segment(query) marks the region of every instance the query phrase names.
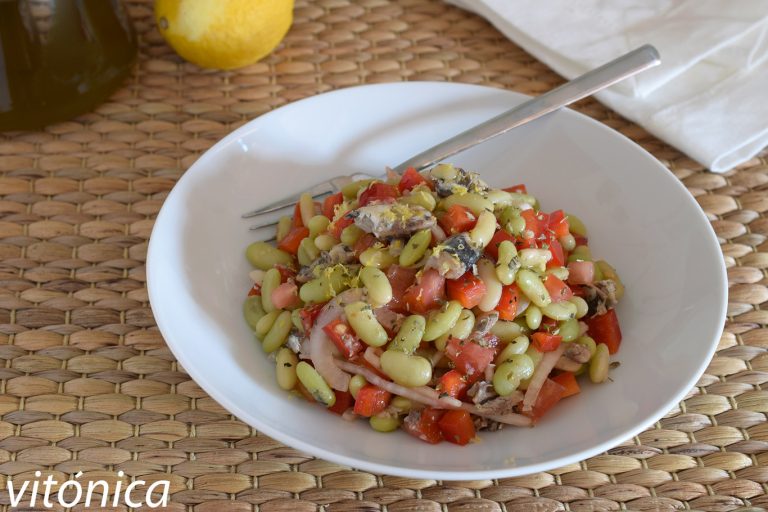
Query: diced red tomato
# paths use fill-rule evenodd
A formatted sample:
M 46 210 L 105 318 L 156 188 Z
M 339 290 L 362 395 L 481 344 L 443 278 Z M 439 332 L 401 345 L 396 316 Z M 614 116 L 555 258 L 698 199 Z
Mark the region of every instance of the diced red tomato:
M 299 314 L 302 324 L 305 333 L 309 333 L 314 325 L 316 320 L 326 303 L 321 303 L 303 307 L 299 312 Z
M 490 256 L 495 260 L 499 259 L 498 258 L 498 254 L 499 246 L 503 241 L 508 241 L 515 242 L 515 237 L 502 229 L 496 231 L 488 244 L 485 249 L 485 253 Z
M 536 212 L 532 209 L 521 211 L 521 216 L 526 222 L 526 230 L 532 232 L 534 240 L 539 240 L 544 235 L 549 223 L 549 218 L 548 214 L 541 212 Z
M 575 285 L 582 285 L 591 284 L 594 279 L 594 263 L 590 261 L 573 261 L 568 264 L 569 275 L 568 280 L 569 283 Z
M 486 284 L 470 271 L 469 271 L 457 279 L 453 280 L 452 279 L 446 280 L 446 291 L 449 299 L 459 301 L 464 308 L 470 309 L 478 305 L 486 292 Z
M 527 190 L 526 185 L 522 184 L 518 184 L 510 187 L 505 188 L 502 190 L 509 192 L 516 193 L 520 193 L 527 194 Z
M 472 341 L 460 340 L 456 338 L 450 338 L 446 347 L 446 354 L 450 360 L 454 362 L 455 368 L 469 378 L 475 377 L 485 371 L 486 367 L 492 362 L 495 354 L 495 349 L 491 346 L 484 347 Z
M 387 270 L 386 275 L 392 288 L 393 293 L 393 297 L 388 306 L 391 310 L 400 313 L 406 313 L 407 311 L 403 298 L 406 291 L 414 282 L 418 269 L 413 269 L 397 266 L 399 265 L 391 265 Z
M 551 334 L 544 332 L 537 332 L 532 335 L 533 346 L 540 352 L 550 352 L 556 350 L 560 345 L 562 341 L 562 336 Z
M 466 207 L 459 205 L 453 205 L 438 217 L 438 222 L 448 236 L 461 232 L 468 231 L 474 227 L 477 219 L 473 213 Z
M 547 261 L 547 268 L 555 267 L 559 267 L 565 265 L 566 259 L 562 246 L 558 240 L 551 238 L 547 243 L 552 257 L 548 263 Z
M 555 237 L 559 238 L 568 234 L 569 234 L 569 227 L 568 222 L 566 216 L 562 210 L 556 210 L 549 215 L 549 229 L 551 230 Z
M 302 227 L 303 225 L 303 221 L 300 210 L 300 204 L 301 203 L 297 202 L 294 208 L 294 212 L 292 222 L 292 227 Z
M 342 230 L 354 223 L 354 219 L 349 216 L 345 214 L 330 224 L 328 229 L 329 233 L 337 239 L 340 239 Z
M 248 297 L 256 295 L 261 295 L 261 286 L 257 284 L 254 284 L 248 293 Z
M 553 381 L 560 385 L 565 389 L 561 398 L 564 398 L 580 393 L 580 387 L 576 379 L 574 374 L 570 372 L 564 372 L 552 378 Z
M 323 330 L 343 355 L 349 360 L 365 349 L 363 344 L 348 324 L 342 320 L 337 318 L 324 326 Z
M 523 249 L 530 248 L 537 248 L 536 239 L 532 237 L 530 238 L 523 238 L 521 237 L 516 240 L 515 244 L 518 251 Z
M 270 297 L 274 306 L 279 309 L 290 309 L 301 304 L 298 294 L 298 287 L 294 282 L 291 281 L 281 284 L 274 289 Z
M 551 274 L 547 276 L 544 282 L 546 288 L 550 295 L 552 302 L 560 302 L 568 300 L 573 297 L 573 293 L 567 284 L 554 275 Z
M 460 409 L 446 411 L 437 423 L 444 439 L 449 442 L 460 445 L 465 445 L 471 441 L 475 436 L 475 427 L 471 415 L 468 411 Z
M 290 280 L 294 280 L 297 274 L 296 271 L 292 268 L 282 264 L 278 264 L 274 267 L 279 271 L 281 280 L 279 281 L 282 283 L 288 282 Z
M 445 295 L 445 278 L 435 269 L 431 268 L 426 270 L 417 278 L 416 283 L 409 287 L 403 295 L 403 301 L 407 310 L 412 313 L 425 314 L 431 309 L 439 306 Z
M 445 411 L 432 408 L 424 408 L 417 415 L 412 413 L 407 416 L 403 424 L 403 428 L 410 434 L 422 440 L 431 444 L 438 444 L 442 439 L 442 435 L 438 423 Z
M 381 201 L 394 200 L 400 195 L 397 187 L 381 182 L 374 182 L 367 187 L 360 195 L 358 201 L 361 207 L 366 205 L 374 201 Z
M 609 309 L 605 314 L 592 316 L 591 318 L 584 319 L 588 326 L 588 334 L 598 343 L 606 343 L 610 354 L 614 354 L 618 352 L 622 338 L 620 327 L 615 309 Z
M 518 307 L 520 300 L 520 291 L 516 284 L 503 286 L 500 299 L 495 309 L 499 314 L 500 319 L 509 321 L 514 320 L 517 314 Z
M 367 384 L 358 391 L 355 401 L 354 410 L 355 414 L 366 417 L 370 417 L 384 410 L 388 406 L 391 399 L 391 393 L 374 385 Z
M 563 398 L 565 390 L 559 383 L 547 378 L 540 391 L 535 404 L 530 412 L 526 414 L 532 418 L 535 423 L 547 412 Z
M 336 414 L 341 415 L 348 409 L 353 406 L 353 397 L 349 392 L 334 390 L 336 400 L 333 406 L 328 408 L 328 410 Z
M 429 185 L 429 181 L 412 167 L 408 167 L 403 174 L 398 184 L 398 188 L 401 194 L 412 189 L 417 186 L 423 184 Z
M 454 398 L 462 398 L 468 389 L 469 383 L 462 373 L 454 369 L 452 369 L 442 375 L 436 389 L 442 393 L 444 393 Z
M 297 253 L 299 245 L 303 239 L 309 236 L 309 229 L 302 226 L 300 227 L 293 227 L 283 239 L 279 242 L 277 248 L 294 255 Z
M 580 245 L 588 246 L 588 238 L 580 235 L 574 235 L 576 246 L 582 246 Z
M 343 195 L 340 191 L 338 193 L 327 196 L 324 200 L 322 207 L 322 211 L 323 215 L 329 219 L 333 220 L 335 213 L 335 207 L 343 202 Z
M 361 236 L 358 239 L 354 244 L 353 249 L 355 256 L 359 258 L 360 254 L 372 246 L 376 243 L 376 237 L 370 233 L 366 233 Z

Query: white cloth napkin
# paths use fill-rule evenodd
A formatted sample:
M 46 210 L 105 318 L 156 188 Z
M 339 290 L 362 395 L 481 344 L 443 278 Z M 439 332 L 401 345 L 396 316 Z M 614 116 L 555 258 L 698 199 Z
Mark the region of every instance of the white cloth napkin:
M 596 95 L 598 99 L 715 172 L 724 172 L 754 156 L 768 145 L 768 0 L 447 0 L 454 4 L 483 16 L 517 44 L 566 78 L 572 78 L 646 43 L 653 44 L 661 54 L 662 64 Z

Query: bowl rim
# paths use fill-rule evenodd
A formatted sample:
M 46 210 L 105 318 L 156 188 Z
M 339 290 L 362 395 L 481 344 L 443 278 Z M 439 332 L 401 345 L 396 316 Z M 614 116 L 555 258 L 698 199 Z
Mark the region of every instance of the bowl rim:
M 549 470 L 593 457 L 639 434 L 661 418 L 680 402 L 695 385 L 708 366 L 716 350 L 726 319 L 728 283 L 724 258 L 720 258 L 717 270 L 719 285 L 719 330 L 713 333 L 706 354 L 696 371 L 689 377 L 685 386 L 672 395 L 650 414 L 648 422 L 636 424 L 588 449 L 539 463 L 498 469 L 453 471 L 416 469 L 374 462 L 343 455 L 291 436 L 261 421 L 258 416 L 238 406 L 206 378 L 204 369 L 198 368 L 181 348 L 184 344 L 174 339 L 174 334 L 163 317 L 155 316 L 156 324 L 166 343 L 189 376 L 208 394 L 241 421 L 273 439 L 317 457 L 342 465 L 374 473 L 404 477 L 442 480 L 491 479 L 521 476 Z M 363 89 L 403 89 L 420 88 L 473 89 L 507 94 L 515 101 L 523 101 L 532 97 L 522 93 L 480 85 L 449 82 L 418 81 L 358 85 L 318 94 L 289 103 L 252 119 L 228 134 L 205 151 L 180 177 L 164 201 L 153 228 L 160 225 L 168 214 L 166 206 L 171 198 L 179 194 L 192 175 L 199 172 L 222 151 L 240 138 L 256 129 L 258 124 L 289 109 L 302 108 L 321 98 L 358 92 Z M 574 116 L 610 137 L 627 145 L 643 157 L 648 165 L 664 175 L 670 186 L 676 187 L 687 198 L 688 206 L 694 208 L 706 227 L 708 241 L 716 252 L 722 254 L 716 234 L 704 211 L 681 181 L 649 152 L 623 134 L 586 115 L 564 107 L 560 115 Z M 152 285 L 156 267 L 151 263 L 158 258 L 155 240 L 150 235 L 146 260 L 148 293 L 150 305 L 156 300 L 160 301 L 158 289 Z

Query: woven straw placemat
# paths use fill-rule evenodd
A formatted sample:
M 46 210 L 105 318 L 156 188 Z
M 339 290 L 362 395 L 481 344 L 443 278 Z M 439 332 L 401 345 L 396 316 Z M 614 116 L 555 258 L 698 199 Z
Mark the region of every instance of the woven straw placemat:
M 255 432 L 214 402 L 179 367 L 157 330 L 147 299 L 144 263 L 153 220 L 173 183 L 204 150 L 242 123 L 281 105 L 328 90 L 365 83 L 410 80 L 446 80 L 482 84 L 536 95 L 562 82 L 559 77 L 511 43 L 482 19 L 436 0 L 299 0 L 294 26 L 280 49 L 261 63 L 231 73 L 204 71 L 179 59 L 163 42 L 153 24 L 151 1 L 133 0 L 127 3 L 141 41 L 140 59 L 132 80 L 92 114 L 36 132 L 0 134 L 0 359 L 0 484 L 4 490 L 8 474 L 18 481 L 52 473 L 60 481 L 79 470 L 85 473 L 80 481 L 114 476 L 117 470 L 148 480 L 171 479 L 171 510 L 219 511 L 414 510 L 548 511 L 553 510 L 756 510 L 768 504 L 765 484 L 768 479 L 768 393 L 760 388 L 768 378 L 768 311 L 760 307 L 768 298 L 764 269 L 768 266 L 767 165 L 760 157 L 724 175 L 715 175 L 592 100 L 580 103 L 576 108 L 631 137 L 663 161 L 688 188 L 708 214 L 722 242 L 730 283 L 729 319 L 716 356 L 689 397 L 652 428 L 603 455 L 553 471 L 497 481 L 441 482 L 384 476 L 350 470 L 300 453 Z M 8 504 L 8 492 L 1 492 L 0 503 Z

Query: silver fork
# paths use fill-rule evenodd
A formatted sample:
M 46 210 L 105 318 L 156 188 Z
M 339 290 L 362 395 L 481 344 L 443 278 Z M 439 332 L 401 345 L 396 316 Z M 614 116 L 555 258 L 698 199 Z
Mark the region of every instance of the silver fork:
M 402 173 L 409 167 L 414 167 L 418 172 L 449 157 L 550 113 L 654 66 L 660 63 L 659 52 L 652 45 L 644 45 L 539 96 L 531 99 L 424 151 L 393 168 L 395 172 Z M 242 218 L 260 217 L 260 221 L 250 228 L 255 230 L 275 225 L 277 221 L 276 214 L 294 206 L 301 194 L 300 193 L 244 214 Z M 360 173 L 347 176 L 337 176 L 306 190 L 316 199 L 340 191 L 345 184 L 355 180 L 376 177 Z

